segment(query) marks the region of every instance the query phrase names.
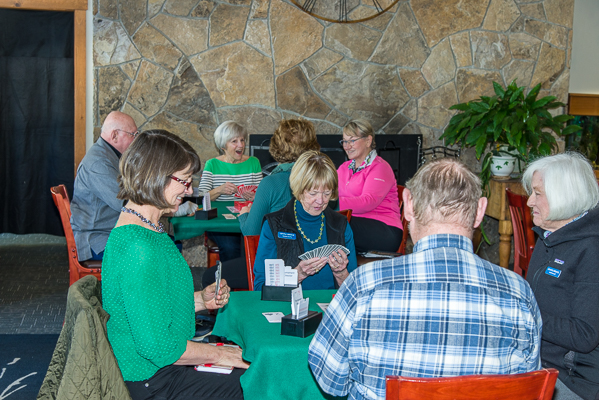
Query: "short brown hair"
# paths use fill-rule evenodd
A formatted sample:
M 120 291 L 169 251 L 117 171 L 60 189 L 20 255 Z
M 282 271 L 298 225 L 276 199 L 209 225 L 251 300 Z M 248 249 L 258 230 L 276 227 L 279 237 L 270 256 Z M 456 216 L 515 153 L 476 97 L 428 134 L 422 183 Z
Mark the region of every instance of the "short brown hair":
M 289 180 L 291 190 L 295 198 L 299 200 L 303 193 L 314 188 L 323 187 L 332 191 L 330 200 L 336 200 L 338 197 L 338 178 L 337 171 L 331 159 L 325 154 L 321 152 L 311 150 L 303 154 L 298 158 L 291 171 Z
M 361 138 L 370 136 L 372 139 L 371 145 L 371 149 L 375 149 L 376 147 L 374 130 L 369 122 L 363 119 L 356 119 L 349 122 L 344 128 L 343 133 L 349 136 Z
M 123 200 L 129 200 L 139 205 L 151 205 L 160 209 L 167 209 L 173 207 L 165 199 L 164 192 L 171 180 L 171 175 L 178 171 L 186 169 L 188 173 L 194 174 L 200 170 L 200 159 L 194 149 L 183 139 L 165 130 L 156 130 L 143 131 L 136 138 L 122 156 L 120 161 L 119 190 L 117 198 Z
M 276 161 L 280 163 L 284 163 L 295 162 L 301 154 L 309 150 L 320 150 L 320 146 L 317 140 L 314 126 L 312 122 L 304 120 L 292 119 L 287 120 L 282 120 L 270 140 L 269 152 Z
M 481 180 L 467 166 L 454 158 L 442 158 L 427 163 L 417 171 L 416 175 L 406 183 L 406 187 L 410 190 L 414 207 L 414 217 L 419 224 L 426 225 L 431 222 L 440 223 L 455 223 L 468 229 L 473 229 L 479 200 L 482 195 Z

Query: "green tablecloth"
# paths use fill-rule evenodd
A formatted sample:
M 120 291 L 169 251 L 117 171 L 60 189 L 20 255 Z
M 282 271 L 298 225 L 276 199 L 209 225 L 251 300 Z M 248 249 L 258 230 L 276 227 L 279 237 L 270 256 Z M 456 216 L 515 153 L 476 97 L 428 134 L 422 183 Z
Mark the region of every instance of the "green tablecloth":
M 226 213 L 232 214 L 226 207 L 235 205 L 233 201 L 225 201 L 221 202 L 215 201 L 211 205 L 218 210 L 218 216 L 210 220 L 197 220 L 193 217 L 184 216 L 182 217 L 171 217 L 169 222 L 173 225 L 175 240 L 183 240 L 202 235 L 205 231 L 218 232 L 222 232 L 241 233 L 239 222 L 237 218 L 228 220 L 222 216 Z M 239 214 L 234 214 L 236 216 Z
M 261 313 L 282 311 L 287 316 L 291 311 L 290 302 L 260 301 L 261 292 L 232 292 L 228 305 L 219 312 L 213 334 L 226 337 L 242 347 L 244 359 L 252 363 L 241 379 L 245 400 L 258 400 L 271 399 L 275 400 L 288 399 L 299 400 L 330 399 L 334 398 L 321 391 L 310 370 L 308 363 L 308 348 L 313 336 L 302 338 L 280 335 L 281 325 L 277 323 L 269 323 Z M 321 311 L 316 303 L 329 303 L 336 290 L 303 291 L 305 297 L 310 297 L 310 310 Z

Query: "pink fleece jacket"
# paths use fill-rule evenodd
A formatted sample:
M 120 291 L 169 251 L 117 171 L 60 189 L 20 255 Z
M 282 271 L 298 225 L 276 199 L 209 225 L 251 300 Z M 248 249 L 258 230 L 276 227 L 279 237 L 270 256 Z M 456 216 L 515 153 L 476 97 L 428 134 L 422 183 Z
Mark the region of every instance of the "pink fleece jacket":
M 339 185 L 339 210 L 352 209 L 352 216 L 368 218 L 380 221 L 390 226 L 402 228 L 396 179 L 390 165 L 378 155 L 369 166 L 355 174 L 348 167 L 351 161 L 344 162 L 338 169 Z

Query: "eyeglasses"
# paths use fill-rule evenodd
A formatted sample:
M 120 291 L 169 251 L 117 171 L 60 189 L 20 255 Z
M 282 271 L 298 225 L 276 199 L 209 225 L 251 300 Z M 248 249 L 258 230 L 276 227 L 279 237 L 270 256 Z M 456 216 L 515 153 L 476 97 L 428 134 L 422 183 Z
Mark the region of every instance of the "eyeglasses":
M 343 146 L 349 145 L 353 146 L 355 142 L 359 141 L 358 140 L 364 139 L 367 137 L 365 136 L 366 137 L 361 137 L 357 139 L 347 140 L 340 140 L 339 143 Z
M 193 182 L 193 179 L 189 180 L 191 181 L 186 181 L 178 178 L 174 176 L 170 176 L 171 179 L 178 182 L 179 183 L 183 185 L 188 189 L 189 189 Z
M 130 135 L 134 138 L 139 134 L 139 131 L 131 132 L 126 131 L 121 129 L 116 129 L 117 131 L 121 131 L 126 133 Z

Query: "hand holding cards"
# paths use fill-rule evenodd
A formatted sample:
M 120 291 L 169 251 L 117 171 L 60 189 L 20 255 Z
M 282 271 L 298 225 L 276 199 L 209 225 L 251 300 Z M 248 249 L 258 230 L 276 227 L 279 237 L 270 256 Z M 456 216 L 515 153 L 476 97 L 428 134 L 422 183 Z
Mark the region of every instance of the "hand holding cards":
M 349 249 L 341 245 L 335 244 L 328 244 L 323 246 L 322 246 L 304 253 L 298 257 L 302 260 L 308 260 L 312 258 L 325 258 L 330 256 L 333 252 L 341 250 L 347 255 L 351 254 L 350 253 Z
M 252 193 L 255 194 L 257 187 L 257 185 L 241 185 L 236 188 L 238 189 L 234 196 L 238 198 L 245 198 L 244 194 L 248 193 Z

